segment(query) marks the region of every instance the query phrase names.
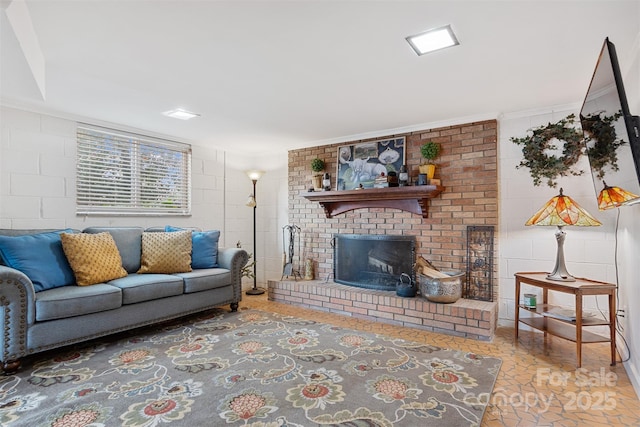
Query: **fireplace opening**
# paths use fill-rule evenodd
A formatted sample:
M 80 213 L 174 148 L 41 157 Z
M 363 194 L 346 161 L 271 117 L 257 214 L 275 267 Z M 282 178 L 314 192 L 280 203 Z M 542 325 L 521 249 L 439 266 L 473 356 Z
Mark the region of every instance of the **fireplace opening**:
M 395 290 L 398 281 L 402 273 L 407 273 L 415 282 L 415 275 L 412 268 L 415 263 L 415 252 L 416 240 L 414 236 L 367 235 L 351 234 L 335 234 L 333 242 L 334 250 L 333 264 L 334 282 L 357 287 L 381 290 Z

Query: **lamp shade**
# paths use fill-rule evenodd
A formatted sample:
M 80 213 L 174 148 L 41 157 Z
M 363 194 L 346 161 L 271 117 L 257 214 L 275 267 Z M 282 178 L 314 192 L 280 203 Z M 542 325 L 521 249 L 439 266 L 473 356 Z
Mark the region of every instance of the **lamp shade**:
M 527 226 L 531 225 L 550 226 L 564 226 L 568 225 L 581 226 L 598 226 L 602 224 L 582 208 L 572 199 L 568 196 L 563 195 L 562 187 L 559 194 L 550 200 L 524 224 Z
M 608 186 L 603 180 L 604 188 L 600 192 L 598 196 L 598 206 L 599 210 L 605 210 L 618 207 L 629 201 L 636 199 L 640 197 L 619 187 L 613 186 L 614 187 Z
M 252 170 L 245 172 L 252 181 L 256 181 L 260 179 L 260 178 L 264 173 L 264 171 L 255 170 Z
M 562 187 L 559 194 L 550 200 L 524 224 L 526 225 L 557 226 L 558 229 L 555 235 L 557 243 L 556 263 L 553 271 L 547 275 L 547 279 L 566 282 L 575 281 L 575 278 L 568 273 L 565 263 L 563 246 L 565 238 L 565 233 L 562 228 L 567 225 L 586 226 L 598 226 L 602 224 L 593 217 L 568 196 L 563 195 Z

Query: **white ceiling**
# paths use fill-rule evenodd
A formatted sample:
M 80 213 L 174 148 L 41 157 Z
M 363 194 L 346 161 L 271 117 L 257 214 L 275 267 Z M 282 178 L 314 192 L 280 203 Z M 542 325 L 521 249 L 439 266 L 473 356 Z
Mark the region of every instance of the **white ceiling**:
M 45 63 L 46 96 L 43 100 L 15 36 L 8 27 L 4 10 L 11 0 L 2 0 L 2 25 L 0 93 L 2 104 L 70 117 L 117 124 L 237 152 L 266 153 L 353 139 L 359 136 L 377 136 L 418 125 L 495 118 L 498 114 L 582 102 L 605 36 L 616 44 L 622 68 L 637 54 L 640 35 L 640 1 L 256 1 L 205 1 L 25 0 Z M 404 40 L 406 36 L 451 23 L 461 44 L 456 47 L 418 57 Z M 178 106 L 202 115 L 197 119 L 182 121 L 160 115 Z

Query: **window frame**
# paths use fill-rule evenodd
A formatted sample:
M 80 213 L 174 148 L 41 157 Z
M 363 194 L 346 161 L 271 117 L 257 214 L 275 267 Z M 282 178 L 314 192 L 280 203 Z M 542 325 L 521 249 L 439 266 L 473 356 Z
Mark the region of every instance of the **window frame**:
M 76 215 L 152 216 L 191 216 L 191 177 L 192 149 L 190 144 L 106 127 L 78 122 L 76 130 Z

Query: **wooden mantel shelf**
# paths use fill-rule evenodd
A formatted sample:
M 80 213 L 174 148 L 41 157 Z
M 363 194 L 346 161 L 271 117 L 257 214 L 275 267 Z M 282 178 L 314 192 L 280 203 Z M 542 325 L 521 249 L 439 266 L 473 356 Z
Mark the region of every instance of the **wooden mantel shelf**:
M 431 185 L 413 186 L 334 191 L 303 192 L 299 195 L 311 201 L 319 202 L 324 209 L 327 219 L 351 210 L 363 208 L 393 208 L 411 212 L 420 215 L 424 218 L 428 218 L 428 199 L 438 196 L 446 187 Z

